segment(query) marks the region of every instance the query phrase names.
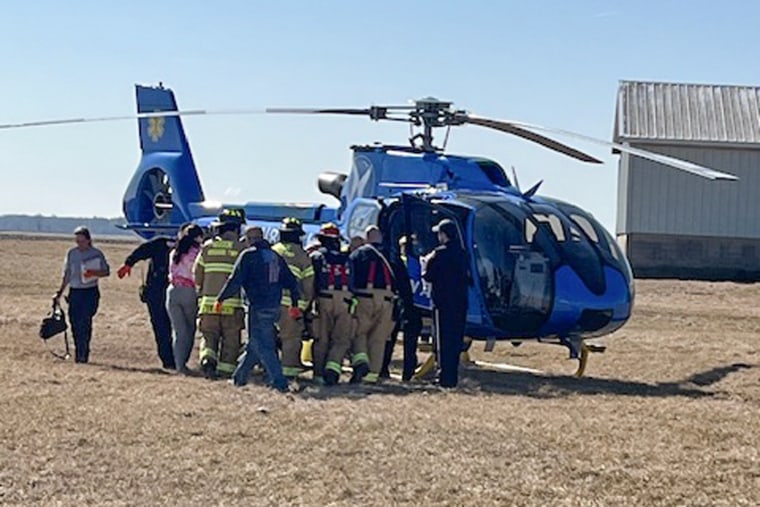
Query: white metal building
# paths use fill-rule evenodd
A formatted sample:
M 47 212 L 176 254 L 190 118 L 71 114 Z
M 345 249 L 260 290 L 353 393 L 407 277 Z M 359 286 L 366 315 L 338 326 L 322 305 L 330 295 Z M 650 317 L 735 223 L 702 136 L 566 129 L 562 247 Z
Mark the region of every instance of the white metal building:
M 616 237 L 624 248 L 638 277 L 667 277 L 709 279 L 760 280 L 760 87 L 622 81 L 619 86 L 614 131 L 614 141 L 687 160 L 739 176 L 739 182 L 712 181 L 633 156 L 620 154 Z

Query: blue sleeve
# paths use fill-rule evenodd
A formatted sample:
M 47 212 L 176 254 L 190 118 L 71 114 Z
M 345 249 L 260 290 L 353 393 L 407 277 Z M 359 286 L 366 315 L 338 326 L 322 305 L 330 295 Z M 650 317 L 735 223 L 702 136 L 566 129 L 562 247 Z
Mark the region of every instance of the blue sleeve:
M 250 252 L 245 252 L 237 258 L 232 274 L 228 278 L 225 284 L 222 288 L 217 299 L 220 302 L 235 296 L 240 293 L 243 283 L 246 278 L 247 269 L 246 268 L 247 264 L 246 260 Z
M 293 306 L 297 306 L 297 303 L 300 299 L 300 293 L 297 280 L 282 257 L 278 255 L 277 257 L 280 265 L 280 282 L 284 287 L 290 291 L 291 298 Z

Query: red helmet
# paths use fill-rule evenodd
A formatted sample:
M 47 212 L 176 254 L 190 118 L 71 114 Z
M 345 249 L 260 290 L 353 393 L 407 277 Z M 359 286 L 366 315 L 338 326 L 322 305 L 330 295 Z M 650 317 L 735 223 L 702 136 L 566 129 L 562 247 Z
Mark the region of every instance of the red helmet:
M 340 231 L 338 227 L 333 223 L 326 223 L 321 226 L 319 233 L 319 236 L 330 238 L 340 238 Z

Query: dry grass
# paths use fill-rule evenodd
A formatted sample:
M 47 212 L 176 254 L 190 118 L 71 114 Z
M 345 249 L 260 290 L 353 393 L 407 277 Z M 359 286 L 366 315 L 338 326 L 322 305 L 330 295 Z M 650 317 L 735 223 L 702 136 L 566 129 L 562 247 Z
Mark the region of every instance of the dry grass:
M 136 298 L 137 279 L 105 281 L 90 365 L 80 366 L 48 356 L 35 334 L 57 281 L 66 241 L 32 241 L 0 238 L 0 382 L 4 402 L 0 416 L 0 505 L 249 505 L 280 504 L 623 505 L 760 505 L 760 355 L 758 351 L 760 285 L 640 281 L 637 312 L 625 330 L 607 339 L 608 353 L 593 357 L 585 380 L 565 376 L 574 369 L 562 349 L 530 344 L 515 349 L 505 345 L 486 357 L 553 372 L 543 375 L 468 372 L 462 390 L 448 394 L 421 386 L 406 387 L 395 384 L 372 389 L 344 388 L 327 391 L 311 387 L 294 396 L 277 395 L 255 385 L 238 391 L 223 383 L 163 374 L 158 368 L 146 313 Z M 114 267 L 124 258 L 131 245 L 115 243 L 102 245 Z

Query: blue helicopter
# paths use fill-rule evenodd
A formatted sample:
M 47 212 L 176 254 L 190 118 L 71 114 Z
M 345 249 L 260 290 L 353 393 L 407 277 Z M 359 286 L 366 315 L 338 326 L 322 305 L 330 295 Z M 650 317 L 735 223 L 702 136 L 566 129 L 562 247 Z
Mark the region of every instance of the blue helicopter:
M 466 332 L 469 339 L 486 341 L 486 351 L 497 341 L 509 341 L 516 345 L 528 339 L 567 346 L 571 358 L 579 360 L 577 375 L 582 375 L 590 352 L 604 350 L 585 341 L 618 331 L 630 317 L 634 298 L 634 281 L 629 263 L 614 239 L 592 215 L 574 205 L 536 194 L 542 182 L 523 192 L 495 160 L 449 154 L 434 144 L 434 130 L 446 128 L 446 140 L 452 127 L 473 125 L 508 133 L 587 163 L 602 163 L 598 159 L 537 132 L 569 137 L 645 158 L 706 178 L 736 180 L 735 176 L 675 158 L 571 132 L 518 122 L 489 119 L 453 108 L 451 103 L 428 97 L 408 105 L 325 109 L 268 109 L 262 112 L 277 114 L 317 114 L 363 116 L 375 121 L 402 121 L 418 131 L 405 146 L 379 145 L 352 146 L 353 163 L 349 174 L 326 173 L 319 176 L 319 191 L 336 198 L 336 206 L 285 204 L 220 204 L 206 200 L 182 124 L 181 116 L 221 114 L 249 114 L 263 111 L 179 110 L 171 88 L 136 85 L 136 97 L 142 158 L 124 196 L 123 209 L 127 227 L 145 239 L 161 233 L 174 234 L 182 223 L 193 222 L 207 228 L 224 208 L 243 208 L 249 223 L 263 227 L 268 239 L 275 242 L 280 221 L 287 216 L 300 219 L 308 236 L 314 236 L 323 222 L 336 222 L 345 238 L 360 236 L 368 225 L 380 225 L 391 256 L 405 256 L 414 291 L 415 304 L 426 312 L 431 309 L 429 289 L 420 277 L 425 255 L 438 245 L 432 227 L 445 217 L 457 223 L 470 262 L 471 280 Z M 115 120 L 128 117 L 105 117 L 4 125 L 0 128 Z
M 485 158 L 450 155 L 434 145 L 434 129 L 457 126 L 475 125 L 515 135 L 584 162 L 601 163 L 597 158 L 535 132 L 541 130 L 560 135 L 567 135 L 654 160 L 711 179 L 736 179 L 731 175 L 677 159 L 560 130 L 484 118 L 453 109 L 451 103 L 428 98 L 404 106 L 374 106 L 362 109 L 268 109 L 267 113 L 318 114 L 364 116 L 376 121 L 388 120 L 405 122 L 421 130 L 405 146 L 383 145 L 353 146 L 353 164 L 349 174 L 325 173 L 318 178 L 320 191 L 337 199 L 337 206 L 276 204 L 217 205 L 206 201 L 179 116 L 149 116 L 179 110 L 173 93 L 169 88 L 136 86 L 139 121 L 142 159 L 125 195 L 123 206 L 128 228 L 147 238 L 159 231 L 175 231 L 178 225 L 190 221 L 207 226 L 225 206 L 244 208 L 248 222 L 263 226 L 270 240 L 276 240 L 278 224 L 285 217 L 297 217 L 304 223 L 307 234 L 314 235 L 323 222 L 336 222 L 346 238 L 360 236 L 368 225 L 380 225 L 391 255 L 405 255 L 414 291 L 415 305 L 430 311 L 429 289 L 419 276 L 425 256 L 438 244 L 431 227 L 446 217 L 456 222 L 469 257 L 472 276 L 467 319 L 467 336 L 475 340 L 520 342 L 530 339 L 567 346 L 571 358 L 580 359 L 578 374 L 583 374 L 588 352 L 601 350 L 584 345 L 585 340 L 610 334 L 623 326 L 630 317 L 634 298 L 633 274 L 627 259 L 611 235 L 591 214 L 571 204 L 536 195 L 540 183 L 525 192 L 516 186 L 497 162 Z M 406 238 L 405 252 L 400 252 L 400 238 Z M 191 111 L 187 114 L 214 114 L 210 111 Z

